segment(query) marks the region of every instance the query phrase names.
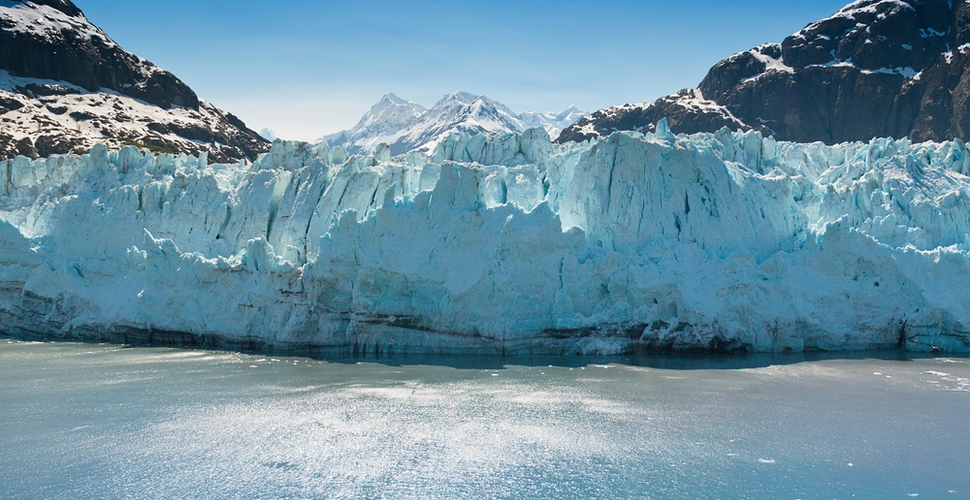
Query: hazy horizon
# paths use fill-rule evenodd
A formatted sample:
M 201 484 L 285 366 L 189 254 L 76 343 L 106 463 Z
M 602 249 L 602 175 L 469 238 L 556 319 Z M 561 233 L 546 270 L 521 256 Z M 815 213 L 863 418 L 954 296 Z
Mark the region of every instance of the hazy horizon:
M 176 74 L 206 100 L 242 118 L 252 130 L 270 129 L 282 138 L 310 140 L 351 127 L 387 92 L 429 107 L 446 94 L 459 90 L 488 96 L 518 113 L 560 111 L 572 105 L 589 112 L 612 105 L 649 101 L 698 84 L 712 65 L 728 56 L 767 42 L 778 42 L 812 22 L 828 16 L 846 4 L 846 0 L 716 2 L 709 0 L 640 3 L 614 0 L 599 3 L 532 0 L 522 3 L 480 1 L 442 5 L 426 1 L 400 3 L 378 0 L 345 3 L 297 1 L 271 3 L 251 1 L 234 2 L 230 9 L 222 2 L 175 0 L 166 4 L 121 2 L 117 0 L 76 0 L 85 15 L 123 47 Z

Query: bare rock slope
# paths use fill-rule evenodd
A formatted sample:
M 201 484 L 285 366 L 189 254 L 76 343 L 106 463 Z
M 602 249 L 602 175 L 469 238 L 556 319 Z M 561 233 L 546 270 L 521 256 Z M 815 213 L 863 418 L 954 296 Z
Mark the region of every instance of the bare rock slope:
M 268 143 L 236 117 L 200 99 L 193 90 L 174 75 L 123 49 L 84 16 L 80 9 L 69 0 L 0 1 L 0 159 L 21 155 L 35 157 L 89 150 L 97 142 L 114 147 L 133 145 L 160 151 L 196 154 L 206 151 L 212 160 L 223 161 L 254 157 L 268 150 Z
M 652 103 L 631 104 L 599 110 L 561 133 L 558 142 L 578 141 L 607 135 L 616 130 L 652 130 L 655 123 L 666 116 L 673 133 L 713 132 L 723 127 L 760 130 L 781 140 L 801 142 L 822 141 L 829 144 L 883 137 L 909 138 L 916 141 L 970 138 L 970 4 L 962 0 L 860 0 L 786 38 L 782 43 L 769 43 L 735 55 L 716 64 L 696 89 L 685 90 Z

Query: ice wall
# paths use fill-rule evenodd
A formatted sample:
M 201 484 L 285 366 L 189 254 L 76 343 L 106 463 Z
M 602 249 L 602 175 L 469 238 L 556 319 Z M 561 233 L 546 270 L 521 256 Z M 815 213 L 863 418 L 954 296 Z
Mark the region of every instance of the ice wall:
M 0 329 L 24 335 L 328 351 L 526 353 L 610 353 L 665 348 L 768 351 L 905 347 L 912 350 L 970 351 L 970 177 L 970 158 L 963 142 L 914 144 L 886 139 L 839 145 L 777 143 L 754 132 L 673 136 L 662 122 L 656 134 L 617 133 L 600 141 L 555 146 L 540 128 L 519 135 L 451 136 L 429 157 L 418 153 L 392 158 L 384 146 L 372 156 L 348 156 L 344 150 L 280 141 L 254 164 L 208 165 L 205 158 L 143 154 L 132 148 L 112 152 L 98 146 L 89 155 L 0 162 Z

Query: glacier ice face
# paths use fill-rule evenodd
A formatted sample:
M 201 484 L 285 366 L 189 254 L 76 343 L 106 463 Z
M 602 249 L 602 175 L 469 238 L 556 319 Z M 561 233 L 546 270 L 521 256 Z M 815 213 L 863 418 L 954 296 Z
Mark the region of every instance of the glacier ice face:
M 616 133 L 602 140 L 556 145 L 541 128 L 515 134 L 448 136 L 431 153 L 392 157 L 386 145 L 367 156 L 350 156 L 343 148 L 279 141 L 253 164 L 208 165 L 207 159 L 96 148 L 88 155 L 0 162 L 0 330 L 70 338 L 324 351 L 521 354 L 630 352 L 640 349 L 697 349 L 767 351 L 834 350 L 903 347 L 913 350 L 970 351 L 970 258 L 970 158 L 963 142 L 915 144 L 887 139 L 833 146 L 776 142 L 757 133 L 728 132 L 676 137 L 661 123 L 656 134 Z

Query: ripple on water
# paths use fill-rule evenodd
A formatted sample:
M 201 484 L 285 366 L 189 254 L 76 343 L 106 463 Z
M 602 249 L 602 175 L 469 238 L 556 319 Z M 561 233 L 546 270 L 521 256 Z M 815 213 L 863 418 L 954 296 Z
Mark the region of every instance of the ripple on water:
M 457 368 L 417 364 L 345 363 L 195 351 L 105 350 L 95 358 L 70 354 L 100 348 L 20 344 L 0 347 L 0 498 L 60 497 L 207 498 L 293 497 L 358 498 L 537 498 L 560 497 L 603 498 L 675 498 L 688 491 L 698 498 L 898 498 L 910 494 L 933 498 L 970 490 L 964 468 L 970 457 L 965 394 L 955 394 L 970 376 L 970 365 L 932 360 L 831 360 L 741 369 L 695 366 L 684 370 L 596 363 L 578 367 L 507 365 L 499 369 Z M 44 384 L 26 384 L 41 372 Z

